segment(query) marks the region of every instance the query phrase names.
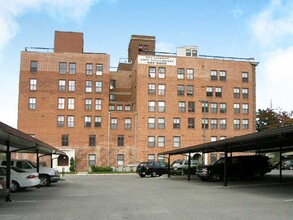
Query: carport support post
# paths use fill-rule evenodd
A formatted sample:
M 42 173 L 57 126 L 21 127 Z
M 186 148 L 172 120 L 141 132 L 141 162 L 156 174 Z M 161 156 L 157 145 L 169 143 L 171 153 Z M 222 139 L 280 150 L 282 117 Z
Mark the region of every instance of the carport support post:
M 10 143 L 8 140 L 5 145 L 6 145 L 6 159 L 7 163 L 6 168 L 6 188 L 9 189 L 10 189 L 11 175 L 10 176 L 11 172 L 11 156 L 10 147 Z M 10 194 L 9 192 L 5 199 L 6 202 L 11 202 L 10 198 Z
M 37 173 L 39 173 L 39 151 L 37 147 L 36 151 L 37 159 Z
M 168 178 L 170 178 L 170 153 L 168 156 Z
M 191 156 L 191 152 L 189 152 L 188 159 L 188 181 L 190 181 L 190 170 Z
M 224 186 L 227 186 L 227 151 L 225 151 L 225 155 L 224 170 Z
M 279 159 L 279 180 L 281 184 L 282 182 L 282 163 L 283 159 L 282 156 L 283 158 L 282 153 L 282 147 L 283 143 L 282 142 L 280 146 Z

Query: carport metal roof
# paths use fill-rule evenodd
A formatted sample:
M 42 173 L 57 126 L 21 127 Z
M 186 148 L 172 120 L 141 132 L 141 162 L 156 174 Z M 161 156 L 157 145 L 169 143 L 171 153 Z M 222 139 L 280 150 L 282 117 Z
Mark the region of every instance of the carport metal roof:
M 271 152 L 280 152 L 278 151 L 286 152 L 293 151 L 293 125 L 284 127 L 272 129 L 265 131 L 229 138 L 222 140 L 197 145 L 193 145 L 188 147 L 167 151 L 159 153 L 161 155 L 172 155 L 188 153 L 199 152 L 207 153 L 212 152 L 237 152 L 252 151 L 256 150 L 260 153 Z
M 56 154 L 64 155 L 66 154 L 62 151 L 52 146 L 25 133 L 19 130 L 13 128 L 1 122 L 0 123 L 0 152 L 7 152 L 7 148 L 9 147 L 9 151 L 11 152 L 28 153 L 35 153 L 37 152 L 41 154 L 47 154 L 45 155 Z

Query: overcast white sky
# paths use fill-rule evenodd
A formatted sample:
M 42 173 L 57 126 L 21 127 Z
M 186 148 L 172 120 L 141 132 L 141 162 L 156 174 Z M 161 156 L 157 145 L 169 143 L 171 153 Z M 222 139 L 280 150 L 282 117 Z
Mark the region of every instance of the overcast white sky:
M 180 1 L 162 0 L 72 0 L 0 0 L 0 64 L 1 68 L 0 77 L 0 98 L 1 102 L 0 113 L 0 121 L 14 127 L 17 125 L 18 84 L 20 60 L 20 52 L 26 47 L 44 47 L 53 48 L 54 30 L 84 32 L 85 52 L 104 52 L 111 55 L 111 66 L 117 66 L 119 59 L 127 57 L 127 49 L 131 34 L 156 35 L 157 45 L 157 51 L 175 52 L 177 47 L 184 45 L 195 45 L 199 47 L 199 54 L 241 57 L 253 57 L 260 63 L 257 68 L 257 107 L 262 109 L 267 107 L 280 108 L 286 111 L 293 111 L 292 89 L 293 73 L 293 0 L 287 0 L 224 0 L 220 1 L 208 0 L 184 0 Z

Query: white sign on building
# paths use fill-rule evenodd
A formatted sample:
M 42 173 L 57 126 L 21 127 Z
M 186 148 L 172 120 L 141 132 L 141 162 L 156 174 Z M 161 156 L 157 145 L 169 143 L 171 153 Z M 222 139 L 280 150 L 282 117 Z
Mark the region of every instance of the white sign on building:
M 165 65 L 176 66 L 176 58 L 174 57 L 167 57 L 151 56 L 140 56 L 142 55 L 138 56 L 138 62 L 139 64 L 143 64 L 160 65 Z

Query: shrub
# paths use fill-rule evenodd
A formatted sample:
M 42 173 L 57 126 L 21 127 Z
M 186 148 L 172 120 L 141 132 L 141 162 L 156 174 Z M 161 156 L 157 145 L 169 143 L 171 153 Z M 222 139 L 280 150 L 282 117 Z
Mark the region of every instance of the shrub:
M 102 173 L 111 172 L 112 172 L 112 168 L 107 166 L 105 167 L 101 166 L 97 166 L 93 165 L 91 167 L 92 172 Z
M 73 157 L 71 157 L 70 160 L 70 165 L 69 169 L 71 173 L 75 173 L 76 172 L 75 169 L 75 161 Z

